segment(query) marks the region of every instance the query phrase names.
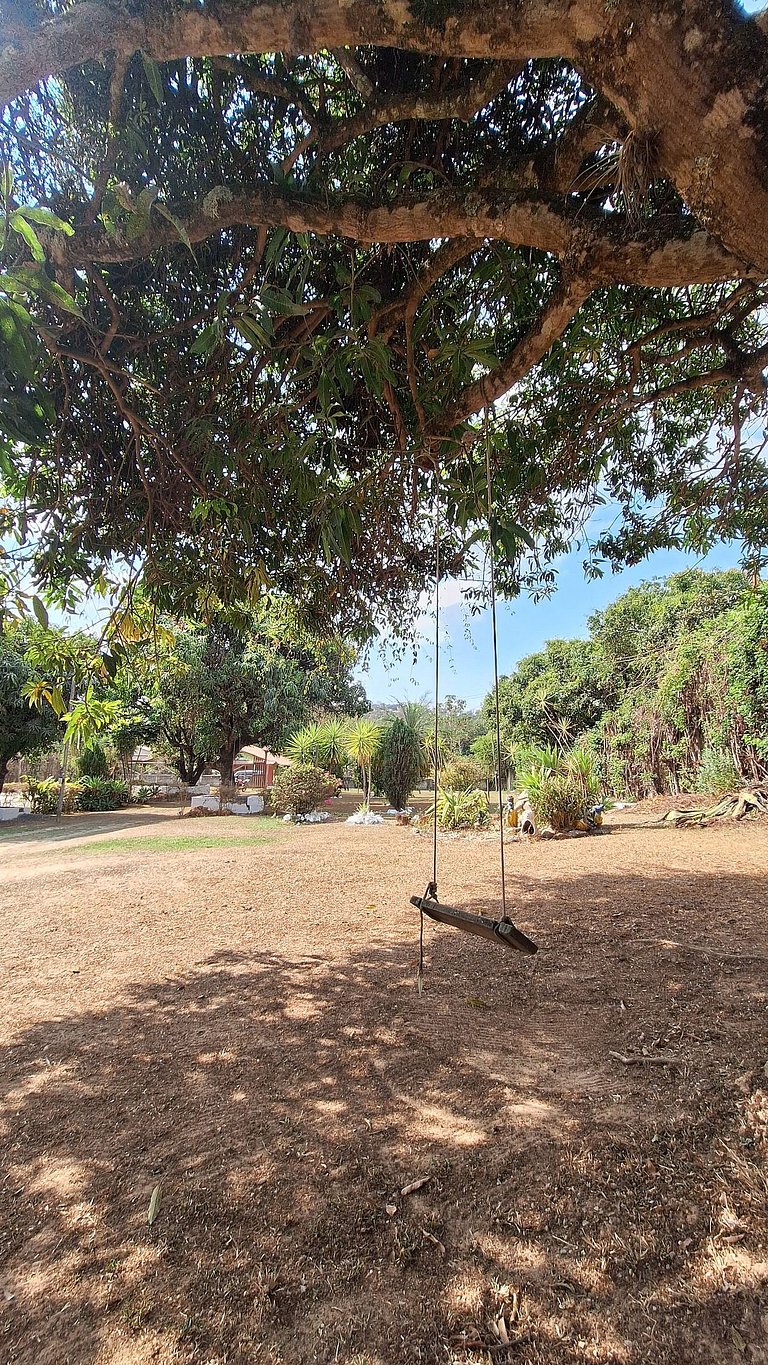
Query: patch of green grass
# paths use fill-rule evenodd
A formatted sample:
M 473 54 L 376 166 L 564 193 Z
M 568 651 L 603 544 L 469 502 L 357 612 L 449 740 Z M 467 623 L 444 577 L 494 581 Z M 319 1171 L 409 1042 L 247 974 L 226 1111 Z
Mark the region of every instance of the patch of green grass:
M 140 855 L 144 853 L 164 853 L 171 854 L 184 853 L 201 849 L 219 849 L 251 847 L 270 842 L 277 830 L 273 827 L 268 831 L 258 831 L 252 835 L 236 836 L 217 835 L 213 833 L 136 836 L 119 836 L 107 838 L 97 838 L 87 843 L 70 846 L 68 851 L 75 855 L 88 854 L 121 854 Z M 54 850 L 59 856 L 63 851 L 60 846 Z

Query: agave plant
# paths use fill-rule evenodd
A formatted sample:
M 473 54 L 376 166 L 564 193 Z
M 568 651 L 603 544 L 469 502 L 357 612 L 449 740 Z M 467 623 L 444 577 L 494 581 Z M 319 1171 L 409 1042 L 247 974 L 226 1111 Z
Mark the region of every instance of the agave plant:
M 474 827 L 486 824 L 488 819 L 488 799 L 484 793 L 477 789 L 468 788 L 464 790 L 440 788 L 437 794 L 437 817 L 440 827 L 446 829 L 456 829 Z M 427 814 L 432 815 L 434 811 L 434 805 Z
M 378 749 L 383 729 L 374 722 L 363 718 L 351 723 L 346 732 L 346 757 L 359 768 L 362 774 L 364 803 L 366 810 L 370 800 L 371 780 L 371 766 Z
M 514 765 L 517 786 L 528 789 L 532 778 L 551 776 L 562 771 L 563 762 L 561 753 L 556 749 L 549 747 L 523 746 L 512 747 L 510 756 Z

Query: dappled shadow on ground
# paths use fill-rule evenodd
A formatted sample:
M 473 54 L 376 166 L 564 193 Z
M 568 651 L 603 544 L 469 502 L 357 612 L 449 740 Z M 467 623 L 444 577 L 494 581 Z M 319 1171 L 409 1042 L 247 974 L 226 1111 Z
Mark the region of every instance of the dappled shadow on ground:
M 58 821 L 55 816 L 34 815 L 23 817 L 13 822 L 0 823 L 0 851 L 6 844 L 13 848 L 13 844 L 42 841 L 54 844 L 83 839 L 100 834 L 109 833 L 115 834 L 132 833 L 146 826 L 166 825 L 177 817 L 178 805 L 171 805 L 160 810 L 132 807 L 122 811 L 84 813 L 64 816 Z
M 766 958 L 760 878 L 730 877 L 710 926 L 691 917 L 709 879 L 665 877 L 569 879 L 518 887 L 524 927 L 541 938 L 542 953 L 533 961 L 445 930 L 429 930 L 426 993 L 414 990 L 415 941 L 378 943 L 343 957 L 319 948 L 308 927 L 306 953 L 269 951 L 265 924 L 252 951 L 219 950 L 188 970 L 122 990 L 114 1004 L 47 1020 L 20 1033 L 0 1056 L 6 1170 L 2 1187 L 5 1323 L 0 1358 L 23 1365 L 132 1365 L 156 1362 L 389 1365 L 490 1359 L 532 1362 L 759 1362 L 767 1360 L 766 1164 L 759 1143 L 759 1070 L 765 1060 Z M 617 1063 L 611 1053 L 674 1057 L 676 1063 Z M 151 1191 L 159 1183 L 162 1210 L 151 1228 L 146 1219 Z M 400 1191 L 426 1175 L 428 1183 L 406 1195 Z

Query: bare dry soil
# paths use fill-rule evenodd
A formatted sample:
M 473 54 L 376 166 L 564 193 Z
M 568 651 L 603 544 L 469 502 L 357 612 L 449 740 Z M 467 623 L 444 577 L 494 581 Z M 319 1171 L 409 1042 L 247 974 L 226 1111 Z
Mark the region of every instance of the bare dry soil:
M 768 826 L 748 823 L 698 830 L 648 830 L 624 813 L 599 837 L 507 848 L 509 895 L 514 919 L 541 944 L 534 960 L 428 923 L 426 990 L 415 990 L 418 915 L 408 904 L 430 878 L 430 839 L 401 827 L 280 826 L 268 820 L 177 821 L 171 813 L 147 811 L 36 822 L 0 831 L 0 1146 L 0 1361 L 5 1365 L 390 1365 L 459 1362 L 768 1365 L 768 893 Z M 497 852 L 487 839 L 446 839 L 440 847 L 440 894 L 449 903 L 476 911 L 499 909 Z

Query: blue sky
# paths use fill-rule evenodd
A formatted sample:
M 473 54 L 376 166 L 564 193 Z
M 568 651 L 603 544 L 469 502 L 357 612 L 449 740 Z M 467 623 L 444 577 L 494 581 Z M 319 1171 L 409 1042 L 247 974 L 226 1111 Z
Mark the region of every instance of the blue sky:
M 735 544 L 722 544 L 705 558 L 674 551 L 658 551 L 638 566 L 588 582 L 582 572 L 583 553 L 575 551 L 557 562 L 558 586 L 550 598 L 537 603 L 524 596 L 513 603 L 498 603 L 499 665 L 501 673 L 509 673 L 520 658 L 539 649 L 548 639 L 586 636 L 588 616 L 645 579 L 671 574 L 695 565 L 710 570 L 731 568 L 738 565 L 739 547 Z M 471 616 L 460 599 L 459 584 L 449 583 L 440 586 L 444 604 L 441 610 L 440 697 L 450 694 L 463 698 L 472 710 L 478 707 L 493 683 L 490 611 Z M 425 633 L 415 663 L 410 648 L 401 660 L 384 639 L 371 653 L 367 666 L 357 671 L 371 701 L 379 703 L 423 696 L 433 699 L 434 660 L 433 627 L 429 620 L 430 602 L 425 599 L 421 626 Z

